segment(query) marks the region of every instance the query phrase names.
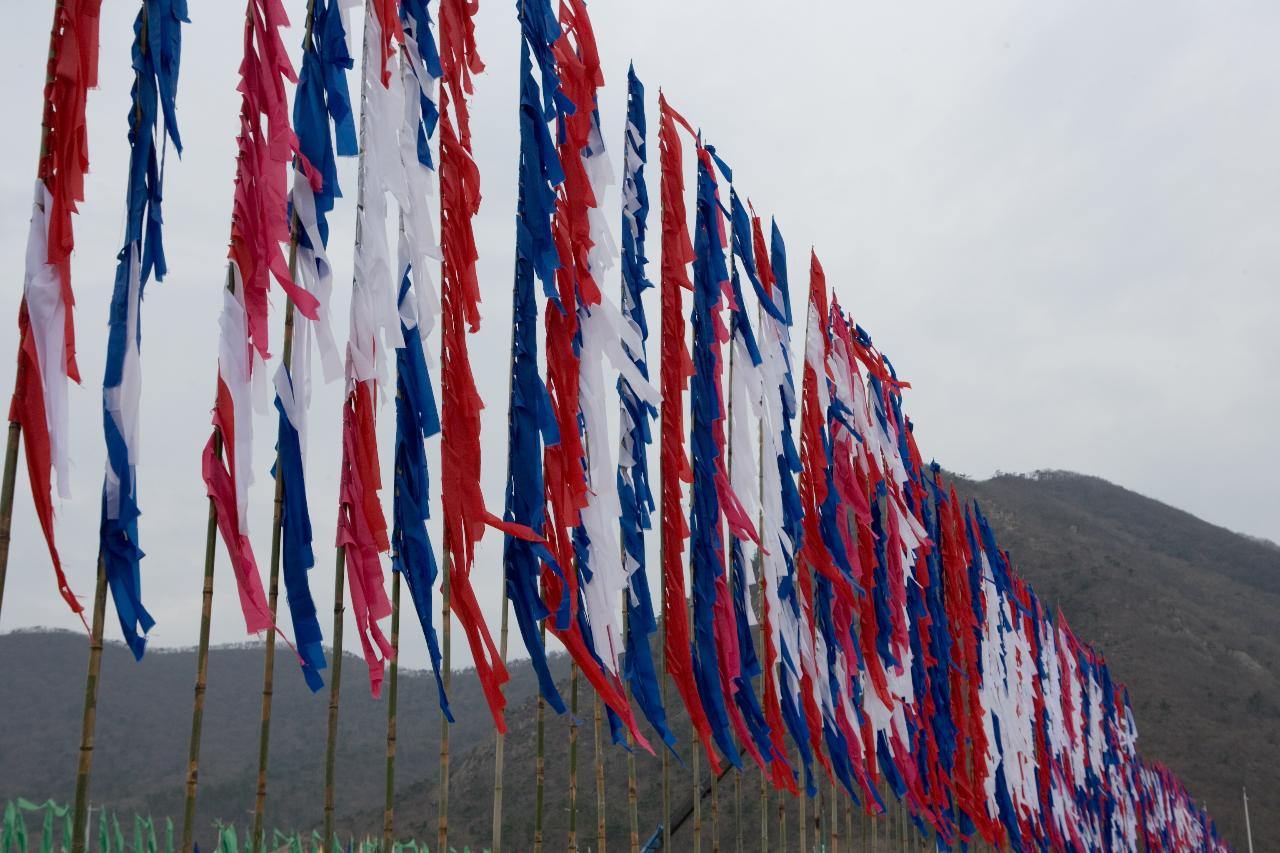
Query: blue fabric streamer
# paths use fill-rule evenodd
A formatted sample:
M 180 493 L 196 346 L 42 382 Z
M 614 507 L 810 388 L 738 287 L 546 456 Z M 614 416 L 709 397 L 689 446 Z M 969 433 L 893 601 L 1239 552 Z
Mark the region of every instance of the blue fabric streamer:
M 301 153 L 320 175 L 323 186 L 314 193 L 319 231 L 323 242 L 327 245 L 328 233 L 327 214 L 333 210 L 336 199 L 342 197 L 338 179 L 337 156 L 355 156 L 358 152 L 354 118 L 346 74 L 354 64 L 348 48 L 338 0 L 316 0 L 312 13 L 312 36 L 305 42 L 293 109 L 293 120 Z M 300 230 L 298 237 L 300 245 L 313 249 L 305 230 Z
M 647 573 L 645 531 L 651 528 L 655 503 L 650 484 L 647 449 L 652 443 L 652 421 L 658 415 L 653 405 L 640 399 L 626 378 L 620 375 L 617 383 L 623 423 L 617 480 L 621 508 L 620 529 L 622 543 L 630 569 L 623 675 L 644 716 L 672 751 L 678 742 L 669 727 L 649 640 L 658 628 Z M 649 377 L 645 347 L 648 337 L 648 325 L 643 303 L 643 292 L 653 287 L 646 274 L 645 244 L 649 204 L 644 168 L 647 161 L 644 87 L 631 66 L 628 70 L 628 98 L 624 198 L 634 203 L 634 210 L 624 209 L 622 219 L 622 313 L 640 334 L 641 345 L 638 353 L 627 348 L 628 356 L 644 379 Z
M 692 642 L 693 667 L 699 694 L 716 742 L 724 757 L 737 768 L 742 765 L 730 728 L 717 666 L 718 653 L 713 621 L 717 582 L 723 577 L 724 561 L 721 513 L 715 479 L 721 454 L 716 439 L 716 423 L 724 416 L 717 377 L 720 347 L 717 340 L 716 317 L 722 294 L 722 285 L 729 277 L 715 217 L 717 206 L 715 177 L 704 161 L 699 158 L 695 233 L 694 290 L 692 324 L 694 375 L 691 382 L 691 457 L 693 464 L 692 504 L 690 514 L 691 547 L 690 562 L 693 591 L 694 636 Z
M 422 338 L 417 327 L 409 326 L 401 319 L 402 346 L 397 348 L 397 375 L 395 465 L 392 538 L 393 569 L 402 576 L 408 588 L 429 653 L 441 712 L 450 723 L 454 721 L 443 679 L 441 649 L 433 621 L 433 590 L 440 571 L 426 525 L 430 515 L 430 477 L 424 442 L 441 431 L 437 405 L 427 365 Z M 400 9 L 410 70 L 438 79 L 442 74 L 426 0 L 401 0 Z M 418 163 L 431 169 L 430 140 L 440 113 L 426 93 L 432 87 L 417 84 L 421 108 L 416 130 Z M 407 265 L 401 282 L 398 296 L 402 317 L 413 314 L 411 306 L 416 302 L 414 269 Z
M 354 122 L 345 73 L 354 65 L 347 47 L 338 0 L 316 0 L 312 12 L 311 37 L 305 40 L 293 114 L 300 152 L 321 175 L 321 189 L 308 188 L 314 195 L 318 229 L 323 242 L 328 243 L 328 217 L 341 193 L 338 183 L 336 155 L 351 156 L 357 153 Z M 320 671 L 327 667 L 322 645 L 323 636 L 309 586 L 308 573 L 314 564 L 313 535 L 309 514 L 299 431 L 289 419 L 279 395 L 274 402 L 278 412 L 277 466 L 271 474 L 282 482 L 281 551 L 282 571 L 304 679 L 311 691 L 318 691 L 324 684 Z M 305 229 L 298 228 L 297 239 L 300 246 L 314 249 Z M 293 376 L 287 375 L 292 388 Z
M 441 710 L 449 721 L 454 721 L 441 673 L 442 655 L 433 622 L 432 592 L 439 573 L 438 565 L 426 525 L 430 515 L 430 481 L 424 441 L 440 432 L 437 405 L 426 363 L 422 341 L 417 329 L 407 327 L 402 320 L 401 329 L 404 346 L 397 349 L 397 375 L 395 463 L 395 484 L 392 533 L 393 569 L 401 574 L 407 584 L 429 652 Z M 410 269 L 402 280 L 398 297 L 401 303 L 413 299 Z
M 782 487 L 783 528 L 791 543 L 798 548 L 803 532 L 803 508 L 796 481 L 802 466 L 794 438 L 793 424 L 798 412 L 798 399 L 796 394 L 789 345 L 792 320 L 785 243 L 777 223 L 772 222 L 770 262 L 775 281 L 773 301 L 780 310 L 783 335 L 782 354 L 785 365 L 784 382 L 778 390 L 783 403 L 782 448 L 775 461 L 778 468 Z M 803 709 L 796 699 L 800 689 L 792 674 L 800 671 L 799 649 L 791 649 L 785 636 L 782 640 L 780 673 L 782 714 L 787 729 L 800 754 L 804 770 L 806 793 L 812 797 L 817 793 L 808 725 Z M 796 580 L 794 548 L 784 552 L 787 575 L 779 583 L 778 595 L 782 606 L 788 608 L 795 619 L 801 620 L 801 608 Z
M 519 4 L 523 38 L 521 43 L 520 160 L 516 229 L 516 260 L 513 290 L 511 386 L 508 432 L 508 475 L 503 519 L 540 531 L 546 526 L 542 446 L 558 443 L 559 435 L 547 390 L 538 370 L 538 308 L 534 285 L 537 276 L 549 296 L 555 292 L 554 274 L 559 265 L 550 223 L 555 207 L 555 186 L 565 180 L 547 124 L 554 95 L 543 97 L 532 71 L 532 53 L 550 56 L 550 45 L 560 33 L 547 0 Z M 563 578 L 562 571 L 545 544 L 504 536 L 504 569 L 507 594 L 539 684 L 541 694 L 558 714 L 567 711 L 550 671 L 538 624 L 551 615 L 540 594 L 539 583 L 544 565 Z M 559 90 L 552 57 L 549 66 L 543 64 L 543 88 Z M 568 596 L 563 596 L 556 624 L 567 628 L 570 613 Z
M 126 643 L 137 660 L 144 656 L 146 635 L 155 623 L 141 601 L 140 560 L 145 556 L 139 544 L 136 460 L 132 458 L 121 423 L 113 412 L 130 403 L 116 399 L 123 382 L 128 352 L 141 346 L 141 302 L 151 272 L 161 281 L 167 272 L 162 240 L 163 153 L 167 139 L 181 155 L 182 146 L 176 120 L 176 97 L 181 55 L 181 24 L 188 22 L 186 0 L 147 0 L 135 21 L 132 60 L 135 77 L 129 114 L 130 157 L 127 188 L 126 236 L 118 261 L 109 312 L 109 334 L 103 385 L 103 418 L 108 470 L 104 483 L 101 507 L 99 555 Z M 131 293 L 132 278 L 136 274 L 139 281 L 137 293 Z M 134 417 L 136 412 L 119 412 L 122 417 Z M 164 117 L 163 129 L 157 127 L 160 114 Z M 131 314 L 135 328 L 130 342 Z
M 277 468 L 271 473 L 282 481 L 281 532 L 282 574 L 294 632 L 295 642 L 305 682 L 313 692 L 318 692 L 325 684 L 320 673 L 327 665 L 322 643 L 323 637 L 315 605 L 309 589 L 308 573 L 315 563 L 302 457 L 300 435 L 288 417 L 282 400 L 277 396 L 274 403 L 278 413 Z
M 415 48 L 423 69 L 430 78 L 439 79 L 443 75 L 440 58 L 430 26 L 429 0 L 400 0 L 400 14 L 406 36 L 406 44 Z M 434 169 L 430 143 L 439 119 L 439 113 L 437 105 L 420 86 L 419 93 L 421 117 L 417 131 L 416 153 L 419 163 L 428 169 Z M 414 69 L 416 75 L 417 69 L 415 64 Z

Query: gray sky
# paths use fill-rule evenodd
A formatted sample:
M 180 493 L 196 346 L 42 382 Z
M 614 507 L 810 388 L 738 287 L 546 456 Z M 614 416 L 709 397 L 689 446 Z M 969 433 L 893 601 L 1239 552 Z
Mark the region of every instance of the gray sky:
M 964 4 L 689 2 L 598 2 L 591 6 L 608 77 L 601 112 L 617 164 L 628 60 L 648 84 L 653 117 L 658 85 L 734 166 L 739 190 L 765 215 L 776 215 L 788 238 L 793 282 L 803 287 L 807 246 L 816 245 L 836 293 L 914 387 L 906 399 L 924 453 L 967 475 L 1061 467 L 1098 475 L 1235 530 L 1279 540 L 1280 347 L 1275 330 L 1280 301 L 1280 97 L 1274 41 L 1280 7 L 1266 2 L 1025 3 L 978 0 Z M 153 643 L 188 646 L 196 642 L 206 509 L 199 469 L 215 377 L 216 329 L 231 200 L 242 6 L 240 0 L 193 0 L 178 109 L 187 154 L 169 160 L 165 211 L 170 277 L 150 287 L 144 309 L 144 457 L 140 466 L 144 599 L 157 619 Z M 92 170 L 77 227 L 74 279 L 83 388 L 72 389 L 73 498 L 58 505 L 58 535 L 74 590 L 91 598 L 103 459 L 99 400 L 107 305 L 122 232 L 132 1 L 108 0 L 103 9 L 101 87 L 89 101 Z M 478 223 L 485 324 L 473 343 L 479 384 L 488 405 L 483 482 L 492 508 L 500 510 L 505 467 L 505 362 L 513 240 L 518 32 L 511 3 L 485 0 L 477 34 L 488 71 L 478 82 L 474 108 L 485 201 Z M 0 353 L 12 353 L 37 144 L 49 3 L 21 3 L 0 30 L 0 54 L 9 58 L 2 106 L 9 128 L 0 142 L 0 249 L 11 283 L 0 326 Z M 78 625 L 58 597 L 34 519 L 24 469 L 19 478 L 3 628 Z M 313 404 L 309 487 L 319 560 L 311 581 L 320 614 L 330 614 L 341 384 L 318 388 Z M 263 573 L 268 557 L 273 417 L 257 421 L 252 530 Z M 330 251 L 337 267 L 336 328 L 345 334 L 353 218 L 354 164 L 347 162 Z M 232 580 L 220 552 L 213 638 L 222 643 L 245 638 Z M 492 625 L 499 609 L 499 536 L 488 535 L 476 565 L 476 584 Z M 423 665 L 424 644 L 406 631 L 405 664 Z M 388 461 L 394 422 L 388 407 L 379 425 Z M 284 36 L 294 52 L 302 34 L 296 26 Z M 273 350 L 279 351 L 280 316 L 272 322 Z M 285 0 L 299 22 L 303 0 Z

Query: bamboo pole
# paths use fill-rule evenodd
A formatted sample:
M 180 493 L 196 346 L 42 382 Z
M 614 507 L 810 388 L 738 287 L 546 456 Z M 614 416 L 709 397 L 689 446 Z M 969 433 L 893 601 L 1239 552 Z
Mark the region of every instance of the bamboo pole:
M 834 853 L 838 852 L 839 829 L 839 808 L 840 800 L 835 779 L 833 778 L 831 782 L 831 812 L 829 830 L 830 846 L 830 850 Z
M 334 595 L 334 621 L 331 671 L 329 697 L 325 770 L 325 786 L 323 816 L 323 843 L 326 851 L 333 840 L 333 823 L 336 771 L 336 754 L 340 700 L 344 618 L 345 572 L 345 547 L 339 546 L 336 553 Z
M 783 850 L 787 850 L 787 798 L 785 792 L 778 792 L 778 849 Z M 800 753 L 798 748 L 792 766 L 796 767 L 800 767 Z M 802 786 L 805 780 L 801 780 Z
M 602 704 L 598 693 L 594 699 L 594 735 L 597 812 L 597 850 L 601 853 L 605 853 L 607 846 L 606 819 L 605 779 L 602 734 Z
M 711 805 L 711 845 L 712 853 L 720 853 L 718 792 L 718 774 L 713 773 L 711 779 L 711 789 L 710 793 Z
M 630 853 L 639 853 L 638 800 L 638 791 L 635 752 L 635 744 L 629 730 L 627 734 L 628 810 L 630 834 Z M 622 594 L 623 598 L 623 610 L 624 644 L 630 642 L 630 621 L 628 601 L 629 590 L 624 590 Z M 626 687 L 628 700 L 632 698 L 629 683 Z M 625 550 L 625 546 L 621 546 Z
M 270 630 L 265 638 L 264 669 L 257 788 L 253 820 L 252 842 L 254 849 L 260 849 L 263 837 L 269 754 L 270 721 L 272 708 L 276 633 Z M 280 468 L 280 455 L 277 449 L 275 470 L 276 474 L 269 585 L 269 607 L 273 624 L 277 618 L 282 535 L 284 488 Z M 285 310 L 282 361 L 286 373 L 291 371 L 294 339 L 295 309 L 293 301 L 287 298 Z M 288 267 L 291 280 L 296 280 L 299 233 L 298 213 L 294 210 L 291 216 Z M 310 48 L 313 29 L 314 0 L 307 0 L 303 50 Z
M 494 795 L 491 835 L 492 839 L 492 853 L 502 853 L 504 762 L 505 733 L 498 731 L 495 736 Z M 500 633 L 500 656 L 505 666 L 507 658 L 509 625 L 509 604 L 506 593 L 505 578 L 502 585 L 501 599 L 502 607 Z
M 105 563 L 100 555 L 98 562 L 96 586 L 93 609 L 88 670 L 86 681 L 81 740 L 79 754 L 73 815 L 72 853 L 83 853 L 86 848 L 88 794 L 96 721 L 98 688 L 103 644 L 103 626 L 107 585 Z
M 197 658 L 197 674 L 194 694 L 188 765 L 186 778 L 182 841 L 182 853 L 191 853 L 192 849 L 204 704 L 207 682 L 208 659 L 217 529 L 217 517 L 215 505 L 210 497 L 207 527 L 201 620 Z M 214 432 L 214 448 L 217 458 L 221 461 L 223 449 L 221 434 Z M 228 286 L 232 286 L 230 269 L 228 275 Z
M 699 749 L 695 743 L 692 750 L 693 777 L 694 822 L 693 835 L 694 853 L 701 853 L 702 824 L 701 800 L 703 796 L 701 778 L 701 761 Z
M 276 631 L 268 631 L 265 638 L 263 683 L 257 784 L 251 841 L 255 850 L 260 849 L 263 836 L 267 787 L 270 727 L 273 692 Z M 268 601 L 272 622 L 276 623 L 281 557 L 284 487 L 280 467 L 280 454 L 277 450 L 275 470 L 276 474 Z M 295 308 L 292 300 L 286 300 L 282 362 L 286 371 L 290 370 L 292 359 Z M 296 276 L 297 235 L 298 227 L 296 211 L 293 216 L 289 254 L 289 269 L 291 279 Z M 308 25 L 312 17 L 308 13 Z
M 845 797 L 844 802 L 845 828 L 845 834 L 846 842 L 850 851 L 854 851 L 853 816 L 853 808 L 851 799 Z
M 871 850 L 879 850 L 878 839 L 879 815 L 872 815 L 868 818 L 871 825 Z M 877 792 L 880 792 L 880 786 L 877 782 Z
M 397 709 L 398 687 L 399 635 L 401 587 L 401 576 L 399 572 L 393 572 L 392 589 L 392 608 L 391 641 L 393 655 L 390 666 L 388 698 L 385 795 L 383 830 L 383 852 L 390 851 L 394 840 L 394 819 L 395 765 L 397 749 Z
M 334 600 L 334 623 L 327 731 L 323 817 L 323 843 L 326 849 L 332 844 L 336 786 L 336 755 L 340 706 L 343 644 L 346 549 L 344 545 L 337 545 L 335 559 Z M 357 209 L 354 241 L 357 254 L 361 245 L 363 228 L 362 211 L 364 206 L 367 117 L 365 88 L 369 77 L 369 50 L 362 50 L 360 86 L 361 90 L 360 102 L 361 106 L 359 132 L 360 152 L 357 167 Z M 364 8 L 364 37 L 361 44 L 367 43 L 369 30 L 374 14 L 369 0 L 365 1 Z
M 818 795 L 817 800 L 814 805 L 813 820 L 813 843 L 815 848 L 821 848 L 823 841 L 823 819 L 825 815 L 825 793 L 820 781 L 818 787 Z
M 546 700 L 539 690 L 536 711 L 536 734 L 534 848 L 535 853 L 542 853 L 545 762 L 545 720 Z M 541 644 L 545 647 L 546 631 L 545 619 L 539 626 Z
M 16 480 L 18 450 L 21 428 L 19 421 L 10 419 L 9 423 L 2 483 L 0 487 L 0 608 L 2 608 L 11 536 L 12 513 Z M 65 0 L 55 0 L 46 65 L 46 89 L 53 79 L 57 58 L 55 46 Z M 53 107 L 50 99 L 45 97 L 42 115 L 38 167 L 46 155 L 50 133 Z M 14 395 L 16 398 L 22 378 L 21 361 L 19 358 L 15 379 Z M 25 304 L 25 294 L 20 301 L 20 306 Z
M 437 850 L 447 851 L 450 758 L 449 749 L 449 720 L 442 711 L 440 727 L 440 751 L 438 785 L 438 807 Z M 450 582 L 451 566 L 451 543 L 446 524 L 443 540 L 444 572 L 442 580 L 442 678 L 447 695 L 451 682 L 451 586 Z
M 663 748 L 661 758 L 662 820 L 663 850 L 671 850 L 670 777 L 670 751 Z M 664 709 L 668 708 L 668 687 L 669 677 L 665 663 L 666 635 L 666 615 L 668 611 L 668 598 L 664 576 L 661 586 L 661 595 L 662 617 L 659 624 L 660 647 L 664 660 L 659 672 L 661 698 Z M 665 538 L 660 534 L 660 572 L 665 568 Z M 660 465 L 659 476 L 659 494 L 662 494 L 662 474 Z
M 82 734 L 79 753 L 73 812 L 73 821 L 71 845 L 72 853 L 82 853 L 86 848 L 88 813 L 88 795 L 95 736 L 98 693 L 101 665 L 107 584 L 105 561 L 100 552 L 98 557 L 90 643 L 82 721 Z M 4 491 L 7 508 L 3 514 L 3 556 L 0 560 L 0 600 L 3 596 L 4 576 L 6 568 L 13 493 L 13 479 L 6 469 Z M 145 55 L 147 48 L 147 4 L 143 2 L 140 9 L 141 26 L 140 49 Z M 58 23 L 61 4 L 61 0 L 55 4 L 54 30 L 51 34 L 50 61 L 54 59 L 52 39 Z M 141 118 L 141 107 L 135 102 L 133 129 L 138 130 Z M 15 441 L 12 450 L 16 463 L 16 437 L 20 428 L 13 422 L 10 432 Z M 47 143 L 48 125 L 43 122 L 42 133 L 42 157 Z
M 736 828 L 736 849 L 737 853 L 742 853 L 743 847 L 742 809 L 741 790 L 741 772 L 735 774 L 734 779 L 734 821 Z
M 9 424 L 3 475 L 3 482 L 0 488 L 0 608 L 2 608 L 7 568 L 9 547 L 11 540 L 11 526 L 15 487 L 18 447 L 21 428 L 19 422 L 10 420 Z M 15 388 L 19 380 L 15 379 Z
M 807 811 L 807 791 L 802 790 L 799 799 L 799 817 L 798 826 L 800 846 L 800 850 L 804 853 L 808 853 L 808 846 L 807 842 L 808 834 Z
M 578 717 L 579 670 L 576 663 L 571 663 L 571 710 L 569 724 L 569 795 L 568 837 L 567 850 L 573 853 L 578 850 L 577 835 L 577 797 Z

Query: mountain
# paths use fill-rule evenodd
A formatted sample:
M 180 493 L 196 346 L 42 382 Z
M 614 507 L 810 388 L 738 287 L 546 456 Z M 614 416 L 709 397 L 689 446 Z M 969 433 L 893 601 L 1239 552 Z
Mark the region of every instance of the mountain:
M 1062 472 L 957 482 L 962 495 L 977 499 L 1018 568 L 1050 606 L 1059 606 L 1077 634 L 1103 650 L 1116 678 L 1130 686 L 1143 756 L 1165 762 L 1208 807 L 1236 849 L 1245 848 L 1239 788 L 1250 789 L 1255 846 L 1268 850 L 1280 837 L 1280 549 L 1271 543 L 1236 534 L 1099 479 Z M 180 816 L 195 663 L 193 650 L 153 650 L 139 666 L 122 646 L 108 645 L 104 654 L 92 801 L 120 810 Z M 58 632 L 18 632 L 0 636 L 0 799 L 72 798 L 86 650 L 83 636 Z M 260 646 L 219 647 L 211 653 L 201 770 L 199 839 L 207 850 L 216 818 L 246 823 L 253 805 L 261 692 Z M 326 703 L 283 666 L 275 694 L 268 824 L 309 829 L 321 820 Z M 362 660 L 345 657 L 337 771 L 338 829 L 378 835 L 383 817 L 386 706 L 369 698 Z M 457 722 L 451 733 L 450 842 L 480 849 L 490 836 L 494 741 L 491 722 L 473 672 L 455 673 L 450 697 Z M 397 829 L 434 843 L 439 714 L 430 676 L 412 672 L 401 677 L 398 727 Z M 532 836 L 536 685 L 526 661 L 513 665 L 508 695 L 504 831 L 508 850 L 528 849 Z M 569 720 L 547 713 L 545 840 L 556 850 L 566 833 Z M 578 827 L 584 850 L 593 845 L 596 823 L 593 702 L 584 682 L 578 718 Z M 759 775 L 749 770 L 740 778 L 742 811 L 735 822 L 733 774 L 718 785 L 718 825 L 724 841 L 734 840 L 740 822 L 747 850 L 760 848 Z M 608 745 L 608 726 L 604 726 L 608 830 L 614 849 L 628 839 L 626 752 Z M 661 818 L 660 760 L 637 750 L 639 833 L 644 840 Z M 672 811 L 677 815 L 691 804 L 690 771 L 673 764 Z M 673 710 L 674 725 L 686 760 L 690 741 L 686 718 Z M 569 700 L 568 662 L 557 655 L 552 668 Z M 770 847 L 777 843 L 777 797 L 769 804 Z M 792 802 L 785 807 L 793 845 L 799 816 Z M 712 802 L 703 800 L 703 833 L 711 830 Z

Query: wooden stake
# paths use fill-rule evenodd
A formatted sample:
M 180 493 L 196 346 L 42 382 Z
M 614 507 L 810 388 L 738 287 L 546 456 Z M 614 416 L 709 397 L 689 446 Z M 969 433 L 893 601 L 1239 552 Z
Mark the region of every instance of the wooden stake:
M 397 747 L 397 713 L 400 605 L 401 574 L 393 571 L 391 641 L 393 656 L 390 664 L 388 701 L 386 763 L 385 796 L 383 834 L 383 851 L 390 852 L 394 839 L 394 816 L 395 766 Z
M 107 584 L 104 560 L 99 556 L 92 620 L 88 669 L 86 680 L 81 739 L 78 764 L 73 815 L 72 853 L 84 853 L 86 846 L 88 795 L 96 721 L 98 687 L 103 644 L 103 627 Z
M 495 736 L 494 793 L 492 824 L 492 853 L 502 853 L 504 762 L 505 733 L 498 731 Z M 504 664 L 507 659 L 509 624 L 509 604 L 506 593 L 505 578 L 501 588 L 501 599 L 502 607 L 500 633 L 500 657 Z
M 204 704 L 207 682 L 209 643 L 217 530 L 217 515 L 214 503 L 210 497 L 208 515 L 200 631 L 197 658 L 197 673 L 194 695 L 188 766 L 186 778 L 182 841 L 182 853 L 191 853 L 192 849 Z M 214 448 L 216 457 L 221 461 L 223 449 L 221 434 L 214 432 Z M 229 270 L 227 284 L 231 285 L 231 274 Z
M 328 715 L 328 725 L 325 768 L 325 784 L 322 837 L 325 851 L 333 841 L 333 821 L 336 773 L 336 757 L 343 650 L 345 575 L 345 546 L 339 546 L 336 553 L 334 593 L 334 621 Z

